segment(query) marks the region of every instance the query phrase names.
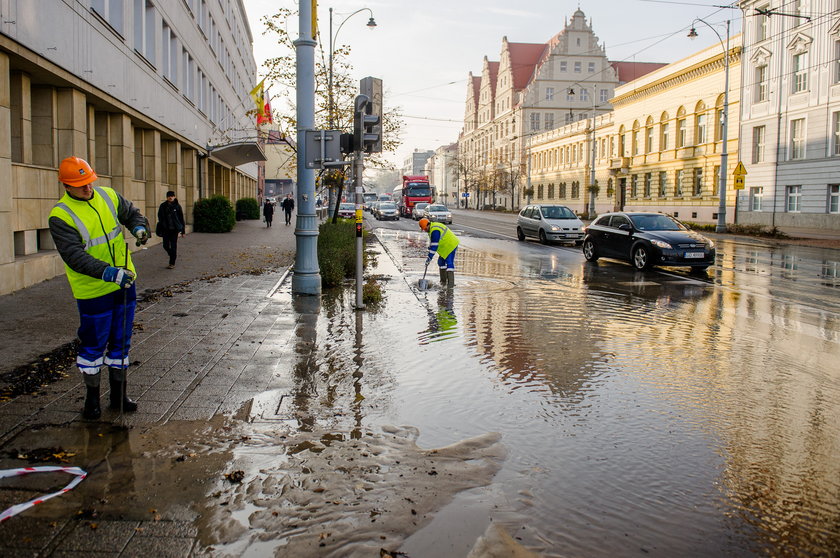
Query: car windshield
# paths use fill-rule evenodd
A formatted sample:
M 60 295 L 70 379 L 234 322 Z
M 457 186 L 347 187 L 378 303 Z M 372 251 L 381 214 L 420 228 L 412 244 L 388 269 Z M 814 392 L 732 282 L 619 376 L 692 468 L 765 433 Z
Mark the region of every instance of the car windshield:
M 343 210 L 355 210 L 355 205 L 352 203 L 341 203 L 340 205 L 340 209 Z
M 430 212 L 446 212 L 447 210 L 446 206 L 440 205 L 430 205 L 425 209 Z
M 431 190 L 429 184 L 419 184 L 409 183 L 407 190 L 406 195 L 412 197 L 426 197 L 431 195 Z
M 365 201 L 372 201 L 377 199 L 377 195 L 374 193 L 365 193 L 364 196 Z
M 391 202 L 384 202 L 379 205 L 380 210 L 381 209 L 386 210 L 391 210 L 396 209 L 395 203 Z
M 576 217 L 575 212 L 564 206 L 544 206 L 541 208 L 544 218 L 549 219 L 575 219 Z
M 427 207 L 430 204 L 423 202 L 415 204 L 415 208 L 418 210 L 421 210 Z
M 385 195 L 381 195 L 380 197 L 379 195 L 379 200 L 382 201 L 390 201 L 391 198 L 390 197 Z
M 646 231 L 672 231 L 685 230 L 684 226 L 669 216 L 660 214 L 658 215 L 634 215 L 630 217 L 634 227 L 639 230 Z

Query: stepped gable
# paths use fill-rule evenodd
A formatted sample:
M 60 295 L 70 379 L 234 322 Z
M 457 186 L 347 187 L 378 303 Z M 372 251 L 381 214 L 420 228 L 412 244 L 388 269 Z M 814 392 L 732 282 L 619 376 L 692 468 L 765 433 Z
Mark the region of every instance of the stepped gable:
M 547 43 L 516 43 L 508 42 L 507 44 L 511 63 L 514 89 L 518 91 L 526 88 L 530 82 L 533 76 L 538 63 L 546 57 L 549 50 Z

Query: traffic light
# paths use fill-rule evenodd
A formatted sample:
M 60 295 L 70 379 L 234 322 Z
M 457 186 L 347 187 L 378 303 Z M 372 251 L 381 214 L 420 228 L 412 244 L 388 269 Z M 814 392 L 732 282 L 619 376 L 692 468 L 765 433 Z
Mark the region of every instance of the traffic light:
M 362 135 L 361 139 L 361 143 L 356 143 L 356 148 L 361 148 L 367 153 L 377 153 L 382 152 L 382 118 L 383 114 L 382 101 L 382 80 L 377 78 L 367 77 L 360 80 L 360 93 L 367 98 L 361 118 Z

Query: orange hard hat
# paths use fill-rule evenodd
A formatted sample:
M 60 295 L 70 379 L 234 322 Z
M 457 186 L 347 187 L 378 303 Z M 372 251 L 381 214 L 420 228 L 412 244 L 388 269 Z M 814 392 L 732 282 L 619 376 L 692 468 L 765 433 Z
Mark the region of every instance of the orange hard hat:
M 81 187 L 89 184 L 96 180 L 97 176 L 87 161 L 78 157 L 72 156 L 64 159 L 61 163 L 59 169 L 59 179 L 63 184 L 73 187 Z
M 419 220 L 419 225 L 421 229 L 422 230 L 426 231 L 429 225 L 430 221 L 426 218 L 423 218 Z

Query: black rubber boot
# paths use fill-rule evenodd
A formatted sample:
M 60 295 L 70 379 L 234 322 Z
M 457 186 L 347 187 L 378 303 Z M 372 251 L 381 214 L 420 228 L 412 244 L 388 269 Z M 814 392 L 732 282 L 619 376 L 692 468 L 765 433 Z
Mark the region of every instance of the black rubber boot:
M 100 390 L 99 386 L 86 386 L 86 396 L 82 415 L 84 419 L 91 420 L 95 420 L 101 418 L 100 395 Z
M 127 393 L 126 370 L 124 369 L 109 367 L 109 374 L 110 396 L 110 408 L 113 410 L 121 410 L 124 412 L 133 412 L 137 410 L 137 403 L 127 397 Z
M 444 285 L 447 283 L 447 273 L 446 268 L 439 268 L 440 280 L 441 284 Z
M 455 274 L 454 270 L 447 270 L 447 285 L 452 288 L 455 284 Z

